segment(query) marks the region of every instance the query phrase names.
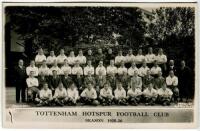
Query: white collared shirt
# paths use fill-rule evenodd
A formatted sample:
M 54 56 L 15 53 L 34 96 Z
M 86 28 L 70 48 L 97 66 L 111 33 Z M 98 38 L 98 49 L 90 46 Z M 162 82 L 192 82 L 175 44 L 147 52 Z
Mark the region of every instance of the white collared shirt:
M 30 77 L 26 79 L 26 81 L 28 88 L 33 87 L 38 87 L 39 85 L 38 79 L 34 77 L 32 78 Z
M 156 91 L 153 87 L 150 91 L 149 88 L 147 88 L 143 91 L 143 95 L 151 97 L 159 95 L 157 93 L 157 89 Z
M 83 75 L 83 71 L 82 67 L 78 66 L 79 67 L 74 66 L 72 69 L 72 73 L 73 75 L 77 75 L 79 73 L 81 75 Z
M 114 94 L 116 99 L 122 98 L 126 98 L 126 92 L 123 87 L 120 91 L 117 87 L 117 89 L 115 89 Z
M 139 71 L 139 76 L 143 77 L 148 73 L 146 72 L 150 69 L 146 66 L 146 67 L 141 66 L 143 67 L 140 67 L 138 73 Z
M 58 86 L 55 90 L 55 92 L 53 98 L 57 98 L 62 97 L 64 98 L 68 96 L 67 93 L 66 89 L 64 88 L 63 87 L 61 91 Z
M 100 91 L 100 96 L 105 97 L 109 97 L 113 98 L 112 90 L 109 88 L 107 90 L 104 88 L 103 87 Z
M 83 56 L 78 55 L 76 58 L 76 60 L 78 60 L 80 64 L 86 64 L 86 58 L 87 57 Z
M 177 86 L 178 84 L 178 77 L 174 76 L 173 77 L 169 76 L 166 78 L 166 84 L 169 86 L 174 85 L 172 86 Z
M 29 77 L 31 71 L 32 72 L 33 71 L 34 72 L 34 76 L 38 76 L 38 67 L 34 66 L 35 67 L 28 66 L 26 69 L 26 73 Z
M 151 53 L 153 54 L 147 54 L 145 57 L 147 63 L 153 63 L 156 59 L 156 58 L 155 54 Z
M 164 90 L 163 88 L 159 88 L 161 89 L 158 89 L 158 95 L 162 96 L 171 97 L 173 93 L 169 88 L 167 88 Z
M 123 75 L 125 71 L 125 74 L 127 74 L 127 69 L 124 65 L 124 67 L 119 67 L 117 71 L 118 75 Z
M 103 65 L 102 67 L 98 66 L 96 69 L 95 73 L 97 74 L 95 75 L 99 75 L 100 70 L 101 71 L 103 76 L 107 75 L 106 74 L 106 69 Z
M 135 59 L 135 57 L 132 53 L 131 55 L 127 54 L 126 57 L 126 63 L 132 63 Z
M 162 55 L 158 55 L 157 54 L 156 59 L 158 63 L 158 64 L 162 64 L 167 62 L 167 56 L 163 54 Z
M 67 59 L 66 55 L 58 55 L 57 58 L 57 62 L 60 64 L 64 63 L 64 60 Z
M 48 56 L 47 59 L 47 63 L 49 64 L 53 64 L 55 60 L 57 60 L 56 56 Z
M 135 63 L 138 64 L 142 63 L 145 59 L 145 56 L 143 55 L 136 55 L 135 58 Z
M 41 75 L 42 72 L 45 76 L 48 76 L 50 73 L 50 71 L 48 67 L 47 66 L 45 67 L 41 66 L 38 70 L 38 74 Z
M 128 70 L 128 74 L 129 76 L 133 76 L 135 71 L 139 72 L 138 71 L 138 68 L 137 67 L 133 68 L 131 66 Z
M 78 88 L 74 88 L 73 90 L 70 88 L 68 88 L 67 91 L 68 97 L 74 100 L 77 100 L 79 97 L 79 93 L 77 89 Z
M 87 77 L 88 73 L 89 71 L 93 76 L 94 74 L 94 67 L 92 66 L 88 66 L 88 64 L 85 68 L 84 66 L 84 75 L 86 75 Z
M 116 56 L 115 59 L 115 64 L 119 64 L 123 61 L 124 62 L 126 62 L 126 57 L 122 56 Z
M 63 65 L 61 68 L 61 73 L 59 73 L 63 75 L 65 71 L 66 72 L 67 70 L 68 74 L 71 74 L 72 70 L 70 66 Z
M 39 95 L 40 99 L 47 98 L 51 99 L 52 97 L 52 91 L 49 89 L 46 90 L 42 89 L 39 91 Z
M 95 89 L 93 88 L 90 90 L 87 89 L 89 88 L 85 88 L 81 94 L 81 97 L 83 97 L 95 99 L 97 98 L 97 94 Z
M 58 66 L 54 67 L 56 66 L 52 66 L 50 69 L 50 73 L 48 74 L 53 75 L 53 70 L 56 70 L 57 71 L 57 75 L 60 75 L 61 71 L 59 67 Z
M 46 56 L 45 55 L 41 55 L 37 54 L 35 58 L 35 62 L 38 63 L 40 63 L 44 61 L 45 59 L 46 61 Z
M 117 67 L 115 66 L 108 66 L 107 69 L 107 74 L 109 75 L 118 73 L 117 72 Z
M 153 66 L 150 71 L 151 71 L 151 72 L 152 75 L 156 75 L 161 71 L 163 70 L 158 66 L 157 67 Z
M 69 55 L 68 60 L 69 65 L 74 65 L 76 60 L 76 57 L 74 56 L 70 56 Z
M 134 96 L 138 96 L 142 94 L 141 90 L 137 88 L 136 87 L 134 92 L 132 88 L 130 88 L 127 93 L 127 96 L 131 96 L 130 97 Z

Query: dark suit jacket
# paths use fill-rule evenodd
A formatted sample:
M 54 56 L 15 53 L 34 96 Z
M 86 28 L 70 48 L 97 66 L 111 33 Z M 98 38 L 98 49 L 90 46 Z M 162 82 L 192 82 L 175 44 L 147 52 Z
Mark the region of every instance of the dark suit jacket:
M 60 77 L 58 75 L 55 79 L 53 76 L 50 76 L 49 79 L 49 86 L 50 88 L 54 88 L 54 89 L 58 87 L 58 86 L 61 81 Z
M 72 78 L 69 76 L 67 77 L 63 76 L 61 77 L 61 81 L 66 89 L 67 88 L 73 83 L 73 82 Z
M 19 68 L 21 67 L 17 66 L 15 68 L 15 80 L 14 78 L 16 86 L 18 87 L 19 86 L 26 87 L 26 76 L 27 78 L 25 67 Z
M 96 76 L 96 86 L 100 86 L 98 87 L 102 88 L 106 82 L 106 76 L 102 76 L 100 79 L 100 76 Z
M 45 75 L 43 79 L 41 76 L 38 76 L 39 87 L 42 88 L 44 83 L 48 83 L 48 77 L 46 76 Z M 50 88 L 50 85 L 49 86 Z

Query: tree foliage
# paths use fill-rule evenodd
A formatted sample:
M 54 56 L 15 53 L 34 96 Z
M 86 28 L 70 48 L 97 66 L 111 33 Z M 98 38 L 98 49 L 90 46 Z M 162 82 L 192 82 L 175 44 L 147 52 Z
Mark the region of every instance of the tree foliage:
M 6 10 L 7 14 L 10 16 L 10 20 L 12 27 L 14 31 L 21 35 L 22 38 L 30 44 L 32 41 L 34 50 L 41 46 L 50 50 L 67 46 L 73 47 L 82 44 L 88 44 L 92 45 L 100 43 L 107 44 L 114 44 L 117 38 L 118 44 L 124 45 L 127 43 L 132 46 L 138 46 L 145 41 L 143 36 L 144 32 L 144 24 L 142 18 L 141 11 L 137 8 L 108 7 L 7 7 Z

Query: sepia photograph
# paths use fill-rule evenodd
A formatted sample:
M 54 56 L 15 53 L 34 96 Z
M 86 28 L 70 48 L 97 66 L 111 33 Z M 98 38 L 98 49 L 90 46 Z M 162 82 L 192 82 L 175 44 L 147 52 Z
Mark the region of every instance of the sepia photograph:
M 176 128 L 176 124 L 182 124 L 190 128 L 194 127 L 198 114 L 197 109 L 198 97 L 197 99 L 198 92 L 195 79 L 196 56 L 197 32 L 195 29 L 197 22 L 197 12 L 195 3 L 185 3 L 179 4 L 171 3 L 145 3 L 54 3 L 11 3 L 3 3 L 3 32 L 4 71 L 5 86 L 3 92 L 5 112 L 4 117 L 4 123 L 5 127 L 36 128 L 42 127 L 49 128 L 88 128 L 90 124 L 99 129 L 98 124 L 108 124 L 104 127 L 115 128 L 128 128 L 122 125 L 112 126 L 113 123 L 125 124 L 129 123 L 131 128 L 142 128 L 147 123 L 162 123 L 161 128 L 169 128 L 167 124 L 172 123 L 172 127 Z M 145 124 L 142 126 L 133 125 L 136 123 Z M 66 125 L 58 127 L 60 123 L 66 123 Z M 79 122 L 81 126 L 74 126 Z M 158 128 L 154 124 L 153 128 Z

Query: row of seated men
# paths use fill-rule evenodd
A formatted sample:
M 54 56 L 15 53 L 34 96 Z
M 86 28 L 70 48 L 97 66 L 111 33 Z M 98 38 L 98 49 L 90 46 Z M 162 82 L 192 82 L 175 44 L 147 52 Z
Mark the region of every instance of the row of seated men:
M 25 79 L 28 87 L 28 91 L 29 97 L 38 92 L 38 90 L 42 88 L 42 85 L 44 85 L 44 83 L 48 83 L 49 87 L 50 90 L 51 88 L 53 95 L 58 85 L 59 87 L 59 83 L 63 84 L 65 89 L 69 89 L 71 84 L 74 82 L 79 92 L 83 92 L 87 88 L 88 84 L 92 83 L 91 84 L 95 89 L 97 93 L 103 88 L 107 82 L 113 91 L 117 87 L 117 83 L 121 83 L 122 87 L 127 91 L 133 86 L 138 89 L 142 91 L 148 89 L 149 83 L 153 83 L 154 87 L 152 88 L 158 89 L 162 88 L 164 82 L 166 84 L 173 93 L 175 97 L 174 97 L 175 102 L 177 102 L 178 101 L 179 91 L 177 87 L 178 85 L 178 78 L 175 76 L 173 71 L 170 71 L 169 75 L 166 79 L 162 77 L 162 73 L 163 72 L 159 71 L 158 76 L 152 77 L 149 69 L 147 72 L 147 76 L 146 74 L 142 79 L 139 75 L 138 77 L 138 72 L 139 71 L 135 70 L 133 76 L 127 77 L 127 74 L 125 78 L 123 74 L 123 76 L 115 77 L 115 75 L 103 76 L 101 72 L 100 73 L 96 78 L 90 74 L 92 73 L 90 72 L 89 71 L 88 76 L 84 77 L 84 79 L 82 79 L 81 75 L 78 75 L 74 77 L 69 77 L 68 72 L 64 72 L 64 76 L 58 76 L 56 70 L 53 70 L 53 75 L 48 78 L 43 75 L 43 73 L 38 79 L 34 77 L 34 71 L 31 71 L 30 74 L 29 78 Z
M 157 55 L 153 53 L 153 49 L 150 47 L 148 50 L 148 52 L 145 56 L 143 53 L 142 49 L 139 49 L 137 55 L 134 55 L 132 49 L 129 49 L 129 50 L 126 56 L 123 55 L 123 51 L 121 50 L 119 50 L 117 55 L 114 55 L 112 49 L 110 48 L 107 53 L 103 53 L 101 48 L 99 48 L 97 53 L 95 54 L 93 54 L 91 49 L 90 48 L 85 56 L 84 57 L 82 49 L 81 51 L 80 49 L 79 52 L 77 56 L 75 56 L 74 51 L 70 51 L 68 58 L 65 54 L 64 48 L 60 50 L 60 53 L 57 57 L 54 52 L 55 51 L 50 51 L 50 56 L 46 57 L 42 49 L 39 49 L 38 53 L 35 58 L 36 65 L 40 66 L 44 60 L 46 61 L 48 66 L 52 66 L 56 60 L 59 66 L 64 64 L 64 60 L 67 59 L 68 63 L 68 64 L 72 66 L 76 64 L 76 61 L 79 61 L 79 64 L 82 65 L 87 64 L 85 63 L 89 60 L 93 63 L 95 67 L 99 64 L 99 61 L 104 61 L 105 64 L 108 65 L 110 61 L 110 60 L 114 60 L 115 65 L 118 66 L 119 66 L 122 61 L 129 67 L 130 65 L 133 61 L 137 64 L 142 64 L 143 61 L 147 61 L 145 62 L 151 65 L 155 60 L 156 60 L 158 64 L 163 64 L 167 62 L 167 56 L 164 54 L 162 49 L 160 48 L 158 51 Z
M 69 66 L 68 61 L 66 58 L 64 61 L 64 65 L 60 68 L 57 64 L 56 60 L 51 68 L 47 67 L 46 61 L 44 60 L 39 68 L 35 66 L 35 62 L 33 60 L 31 61 L 29 66 L 27 67 L 26 68 L 26 73 L 28 77 L 30 73 L 30 71 L 34 71 L 34 76 L 37 76 L 42 74 L 46 76 L 52 76 L 53 72 L 53 70 L 56 70 L 58 75 L 64 75 L 65 71 L 66 72 L 70 75 L 83 75 L 87 76 L 90 71 L 91 75 L 104 75 L 102 76 L 109 75 L 124 75 L 128 74 L 128 76 L 133 76 L 135 70 L 136 71 L 137 71 L 139 75 L 139 76 L 144 77 L 149 69 L 150 73 L 151 71 L 151 75 L 156 76 L 162 69 L 157 63 L 157 61 L 155 61 L 153 67 L 149 68 L 147 65 L 146 61 L 143 62 L 141 67 L 139 68 L 138 69 L 136 65 L 134 61 L 133 63 L 132 61 L 131 66 L 132 67 L 126 68 L 124 62 L 121 62 L 119 67 L 117 68 L 114 64 L 114 60 L 110 60 L 110 65 L 106 67 L 104 66 L 103 61 L 100 61 L 98 66 L 95 69 L 92 65 L 92 63 L 89 59 L 87 62 L 87 64 L 85 67 L 81 67 L 78 60 L 76 63 L 73 67 Z
M 35 89 L 37 89 L 35 93 L 37 97 L 33 97 L 33 92 L 29 92 L 31 96 L 31 100 L 38 106 L 62 106 L 66 105 L 70 106 L 72 105 L 76 105 L 79 103 L 82 105 L 99 105 L 99 104 L 104 106 L 107 105 L 132 105 L 136 106 L 141 103 L 145 103 L 145 105 L 147 105 L 162 104 L 163 106 L 170 105 L 173 100 L 172 99 L 176 98 L 176 97 L 171 90 L 172 89 L 167 88 L 165 82 L 163 82 L 160 89 L 154 89 L 153 87 L 153 83 L 149 83 L 146 89 L 142 91 L 142 90 L 134 85 L 136 83 L 132 83 L 132 86 L 126 91 L 120 82 L 117 85 L 116 89 L 112 88 L 109 83 L 105 83 L 103 87 L 99 90 L 98 91 L 92 83 L 88 83 L 85 89 L 81 92 L 77 89 L 76 85 L 73 83 L 70 84 L 69 88 L 64 88 L 63 84 L 59 83 L 58 87 L 55 90 L 55 91 L 48 88 L 48 84 L 44 83 L 42 88 L 39 91 L 35 86 Z

